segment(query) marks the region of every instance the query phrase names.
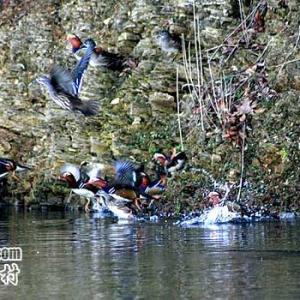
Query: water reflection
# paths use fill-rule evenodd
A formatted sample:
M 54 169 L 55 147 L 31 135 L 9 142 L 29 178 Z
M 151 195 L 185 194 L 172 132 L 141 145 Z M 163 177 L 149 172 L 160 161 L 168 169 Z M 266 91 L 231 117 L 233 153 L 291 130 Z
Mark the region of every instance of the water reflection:
M 299 291 L 298 287 L 300 243 L 298 226 L 297 222 L 279 222 L 236 225 L 213 225 L 194 228 L 183 228 L 176 226 L 172 220 L 153 223 L 119 222 L 114 219 L 96 215 L 92 216 L 76 213 L 24 212 L 0 210 L 0 246 L 15 246 L 22 247 L 24 260 L 19 263 L 20 273 L 18 287 L 1 285 L 0 299 L 163 299 L 247 299 L 251 298 L 266 299 L 297 299 Z

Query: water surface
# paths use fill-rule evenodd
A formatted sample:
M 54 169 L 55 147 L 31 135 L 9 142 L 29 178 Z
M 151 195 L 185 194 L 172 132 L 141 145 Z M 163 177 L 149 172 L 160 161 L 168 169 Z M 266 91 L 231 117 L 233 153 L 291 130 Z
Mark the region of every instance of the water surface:
M 266 222 L 262 223 L 231 225 L 214 225 L 191 228 L 182 228 L 174 224 L 174 220 L 163 220 L 156 222 L 135 222 L 119 221 L 99 215 L 88 215 L 76 212 L 25 212 L 14 209 L 0 209 L 0 247 L 21 247 L 23 251 L 23 259 L 18 264 L 20 271 L 17 286 L 0 284 L 0 299 L 20 299 L 24 300 L 45 299 L 192 299 L 298 299 L 300 291 L 300 233 L 298 221 Z M 3 269 L 3 261 L 0 268 Z

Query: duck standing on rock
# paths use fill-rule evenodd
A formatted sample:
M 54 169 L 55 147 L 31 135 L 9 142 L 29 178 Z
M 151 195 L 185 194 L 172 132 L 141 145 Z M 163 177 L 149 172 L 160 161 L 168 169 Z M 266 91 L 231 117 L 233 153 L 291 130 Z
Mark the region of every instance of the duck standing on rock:
M 97 101 L 91 100 L 82 101 L 79 97 L 79 93 L 82 85 L 83 76 L 88 66 L 93 50 L 95 46 L 95 42 L 91 39 L 85 41 L 86 50 L 84 54 L 75 67 L 72 71 L 70 71 L 59 66 L 53 68 L 50 74 L 50 79 L 46 76 L 41 76 L 36 79 L 37 82 L 44 85 L 47 88 L 51 98 L 55 103 L 64 109 L 74 111 L 78 110 L 82 112 L 86 116 L 93 116 L 99 114 L 99 105 Z
M 113 71 L 117 71 L 121 72 L 127 69 L 131 69 L 136 67 L 136 61 L 131 57 L 125 57 L 121 55 L 104 50 L 102 47 L 94 47 L 89 64 L 93 67 L 105 67 Z M 85 44 L 83 44 L 78 36 L 71 34 L 73 35 L 68 35 L 66 41 L 70 43 L 72 47 L 72 51 L 76 58 L 79 59 L 83 56 L 87 48 Z
M 153 160 L 157 163 L 163 166 L 168 175 L 172 176 L 177 172 L 183 169 L 185 165 L 187 160 L 187 157 L 184 151 L 177 152 L 176 147 L 172 147 L 172 154 L 169 158 L 162 153 L 155 153 L 153 157 Z

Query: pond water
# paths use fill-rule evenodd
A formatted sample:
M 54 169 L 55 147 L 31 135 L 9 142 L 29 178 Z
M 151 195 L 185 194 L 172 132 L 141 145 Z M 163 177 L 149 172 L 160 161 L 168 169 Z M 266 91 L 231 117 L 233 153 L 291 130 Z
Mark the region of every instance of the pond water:
M 0 213 L 0 247 L 22 247 L 23 260 L 15 262 L 19 269 L 17 285 L 0 283 L 0 299 L 46 299 L 191 299 L 300 299 L 300 236 L 299 221 L 277 221 L 235 225 L 231 224 L 202 226 L 191 228 L 184 228 L 174 225 L 174 220 L 163 220 L 155 222 L 125 222 L 95 214 L 88 215 L 77 212 L 52 212 L 26 211 L 1 208 Z M 0 266 L 1 271 L 5 264 L 12 264 L 2 260 Z

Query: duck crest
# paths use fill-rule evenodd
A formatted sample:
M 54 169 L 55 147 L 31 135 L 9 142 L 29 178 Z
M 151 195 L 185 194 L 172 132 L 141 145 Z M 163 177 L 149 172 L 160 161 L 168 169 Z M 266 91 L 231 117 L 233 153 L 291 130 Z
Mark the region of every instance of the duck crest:
M 68 35 L 66 41 L 70 43 L 72 47 L 72 51 L 74 54 L 79 50 L 82 45 L 82 42 L 78 36 L 74 34 L 70 34 L 72 35 Z
M 141 182 L 140 186 L 143 190 L 144 187 L 144 189 L 150 185 L 151 181 L 150 177 L 144 172 L 140 172 L 139 176 L 141 177 Z
M 158 162 L 162 164 L 164 166 L 166 166 L 168 162 L 167 159 L 165 155 L 161 153 L 155 153 L 153 159 Z
M 98 53 L 100 53 L 104 51 L 104 50 L 101 46 L 97 46 L 99 47 L 94 48 L 94 51 Z
M 73 176 L 75 181 L 78 182 L 80 178 L 80 170 L 77 165 L 72 164 L 68 163 L 66 164 L 61 168 L 60 173 L 60 174 L 64 175 L 63 174 L 69 173 Z
M 72 173 L 67 172 L 60 175 L 61 180 L 62 179 L 65 179 L 68 183 L 71 188 L 75 188 L 77 187 L 77 183 Z

